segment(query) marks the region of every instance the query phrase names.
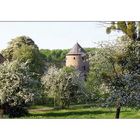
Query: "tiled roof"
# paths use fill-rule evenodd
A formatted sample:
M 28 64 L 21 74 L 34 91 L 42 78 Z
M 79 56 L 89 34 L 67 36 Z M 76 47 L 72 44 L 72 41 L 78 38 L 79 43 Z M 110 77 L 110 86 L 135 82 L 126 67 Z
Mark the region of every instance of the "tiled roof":
M 82 54 L 82 55 L 86 54 L 86 51 L 77 43 L 76 43 L 73 48 L 69 51 L 68 55 L 75 54 Z

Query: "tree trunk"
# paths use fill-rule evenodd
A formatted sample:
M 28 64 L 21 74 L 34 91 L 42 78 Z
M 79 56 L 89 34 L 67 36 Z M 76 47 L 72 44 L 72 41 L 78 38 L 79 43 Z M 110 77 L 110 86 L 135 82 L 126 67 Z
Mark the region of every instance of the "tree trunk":
M 121 110 L 120 101 L 117 101 L 116 108 L 116 112 L 115 119 L 119 119 L 120 118 L 120 114 Z
M 116 112 L 115 119 L 119 119 L 120 118 L 120 114 L 121 108 L 119 105 L 116 109 Z
M 3 108 L 2 107 L 1 105 L 0 108 L 0 118 L 3 118 L 4 112 Z

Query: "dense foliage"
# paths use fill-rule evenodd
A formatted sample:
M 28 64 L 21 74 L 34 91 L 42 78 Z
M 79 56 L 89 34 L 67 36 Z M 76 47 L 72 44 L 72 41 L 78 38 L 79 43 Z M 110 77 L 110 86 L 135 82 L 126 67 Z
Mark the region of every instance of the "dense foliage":
M 140 95 L 139 97 L 140 86 L 140 43 L 135 41 L 130 41 L 124 42 L 122 41 L 118 42 L 114 44 L 111 43 L 107 44 L 102 44 L 103 48 L 102 47 L 102 51 L 98 52 L 92 59 L 93 64 L 91 64 L 91 69 L 89 75 L 88 81 L 88 85 L 92 91 L 94 96 L 99 94 L 96 94 L 99 92 L 103 98 L 102 94 L 106 95 L 107 98 L 103 105 L 107 104 L 108 105 L 110 106 L 115 105 L 117 109 L 116 115 L 118 115 L 115 117 L 119 117 L 120 110 L 122 106 L 135 107 L 135 108 L 140 106 Z M 101 98 L 99 97 L 99 99 L 103 99 Z
M 38 88 L 38 80 L 36 80 L 32 77 L 36 76 L 35 73 L 31 73 L 29 70 L 29 68 L 27 65 L 27 63 L 20 63 L 17 61 L 14 61 L 10 62 L 4 62 L 4 63 L 0 65 L 0 104 L 2 108 L 3 110 L 4 108 L 4 114 L 10 115 L 8 116 L 11 117 L 15 117 L 23 115 L 28 112 L 27 111 L 25 107 L 27 107 L 32 101 L 33 103 L 34 98 L 37 94 L 39 92 L 37 86 Z
M 58 105 L 59 106 L 62 108 L 69 107 L 70 104 L 75 103 L 81 102 L 81 100 L 85 100 L 86 94 L 84 84 L 79 75 L 79 72 L 75 71 L 75 69 L 70 67 L 71 68 L 65 67 L 61 69 L 58 69 L 54 67 L 52 67 L 48 70 L 47 74 L 44 75 L 42 79 L 42 83 L 44 87 L 44 92 L 45 92 L 47 96 L 55 98 L 54 99 L 54 106 Z
M 45 68 L 45 64 L 43 60 L 43 58 L 40 52 L 38 47 L 31 38 L 24 36 L 19 36 L 21 37 L 17 37 L 8 43 L 8 47 L 2 51 L 2 54 L 8 61 L 12 61 L 16 60 L 20 62 L 20 63 L 25 62 L 28 60 L 28 64 L 30 68 L 30 69 L 32 72 L 43 73 L 43 72 Z
M 58 49 L 54 50 L 45 49 L 41 49 L 40 51 L 44 59 L 46 60 L 47 66 L 55 66 L 59 68 L 63 67 L 65 64 L 65 59 L 66 55 L 68 52 L 68 50 L 62 50 Z

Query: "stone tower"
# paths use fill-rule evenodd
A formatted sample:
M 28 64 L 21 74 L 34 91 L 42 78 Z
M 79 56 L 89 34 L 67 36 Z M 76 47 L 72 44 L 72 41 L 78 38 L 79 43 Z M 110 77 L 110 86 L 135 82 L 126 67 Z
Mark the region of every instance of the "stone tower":
M 75 67 L 75 69 L 80 71 L 81 72 L 81 76 L 84 76 L 84 78 L 86 77 L 88 70 L 89 72 L 89 67 L 88 56 L 85 50 L 84 50 L 77 42 L 71 50 L 70 50 L 66 56 L 66 66 L 70 67 L 71 66 Z

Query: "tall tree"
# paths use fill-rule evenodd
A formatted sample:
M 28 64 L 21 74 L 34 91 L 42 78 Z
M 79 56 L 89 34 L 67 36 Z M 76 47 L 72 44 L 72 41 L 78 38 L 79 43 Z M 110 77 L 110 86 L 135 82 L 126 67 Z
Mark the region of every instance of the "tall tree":
M 26 62 L 28 59 L 28 63 L 30 67 L 30 70 L 34 72 L 41 73 L 43 72 L 44 66 L 44 62 L 42 58 L 42 56 L 37 45 L 35 43 L 31 38 L 24 36 L 20 36 L 18 37 L 17 37 L 8 43 L 8 47 L 2 51 L 2 55 L 8 60 L 11 61 L 17 60 L 22 63 L 22 62 Z
M 61 69 L 58 70 L 57 68 L 53 67 L 52 67 L 48 70 L 47 74 L 44 75 L 42 79 L 42 82 L 44 89 L 45 94 L 49 96 L 54 98 L 54 106 L 57 105 L 58 105 L 63 108 L 68 107 L 69 107 L 70 104 L 75 102 L 77 103 L 81 101 L 86 99 L 84 97 L 86 93 L 85 92 L 84 84 L 79 75 L 80 73 L 74 70 L 76 69 L 73 68 L 65 67 Z
M 106 90 L 107 90 L 108 95 L 106 101 L 104 105 L 113 106 L 117 107 L 116 108 L 116 113 L 115 118 L 119 118 L 120 117 L 121 107 L 123 106 L 139 108 L 140 104 L 140 97 L 139 93 L 140 89 L 140 64 L 139 66 L 140 58 L 140 46 L 139 41 L 133 41 L 129 42 L 129 40 L 126 45 L 126 42 L 121 42 L 114 44 L 105 44 L 102 51 L 97 53 L 94 57 L 93 60 L 95 60 L 91 66 L 91 70 L 89 74 L 89 79 L 96 87 L 102 87 L 102 85 L 104 85 Z M 96 93 L 95 92 L 94 87 L 93 89 L 93 93 Z
M 0 104 L 3 110 L 4 110 L 4 114 L 10 115 L 8 116 L 11 117 L 18 117 L 27 113 L 26 107 L 33 101 L 35 97 L 38 93 L 39 89 L 38 90 L 38 85 L 39 81 L 35 79 L 34 80 L 35 73 L 33 73 L 29 71 L 29 66 L 28 68 L 27 63 L 22 63 L 22 64 L 17 61 L 7 62 L 5 61 L 4 63 L 0 65 Z

